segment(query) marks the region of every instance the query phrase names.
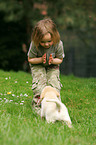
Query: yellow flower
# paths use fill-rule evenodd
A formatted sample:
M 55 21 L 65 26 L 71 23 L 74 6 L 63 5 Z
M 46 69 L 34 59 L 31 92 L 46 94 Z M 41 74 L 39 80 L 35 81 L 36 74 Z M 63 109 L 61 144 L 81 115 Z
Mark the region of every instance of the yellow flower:
M 7 94 L 11 94 L 11 92 L 7 92 Z

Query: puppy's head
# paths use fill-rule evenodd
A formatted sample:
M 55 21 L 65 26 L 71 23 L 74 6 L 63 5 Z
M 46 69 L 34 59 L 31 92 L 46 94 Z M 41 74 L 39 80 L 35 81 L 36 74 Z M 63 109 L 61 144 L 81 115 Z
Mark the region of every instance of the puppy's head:
M 50 86 L 46 86 L 42 91 L 40 97 L 40 99 L 43 99 L 46 93 L 52 91 L 53 91 L 59 99 L 60 95 L 55 88 L 54 88 Z

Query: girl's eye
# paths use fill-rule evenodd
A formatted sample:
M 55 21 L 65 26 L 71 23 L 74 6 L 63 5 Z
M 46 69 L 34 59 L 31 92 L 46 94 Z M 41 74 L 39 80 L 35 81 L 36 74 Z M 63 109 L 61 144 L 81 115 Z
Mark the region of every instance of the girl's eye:
M 46 43 L 43 41 L 41 41 L 41 43 Z
M 41 41 L 41 43 L 46 43 L 45 41 Z M 47 41 L 47 42 L 51 42 L 51 40 Z

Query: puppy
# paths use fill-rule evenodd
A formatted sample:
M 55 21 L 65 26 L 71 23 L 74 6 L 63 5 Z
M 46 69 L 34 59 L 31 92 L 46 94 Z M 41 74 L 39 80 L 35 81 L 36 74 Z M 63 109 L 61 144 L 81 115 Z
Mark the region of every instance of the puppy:
M 69 116 L 68 111 L 65 105 L 61 102 L 59 98 L 60 98 L 60 94 L 56 91 L 56 89 L 50 86 L 46 86 L 43 90 L 40 97 L 41 103 L 41 118 L 45 117 L 45 118 L 49 124 L 50 122 L 54 123 L 56 120 L 61 121 L 67 122 L 66 123 L 68 126 L 69 127 L 71 128 L 72 127 L 71 123 L 72 124 L 71 120 Z

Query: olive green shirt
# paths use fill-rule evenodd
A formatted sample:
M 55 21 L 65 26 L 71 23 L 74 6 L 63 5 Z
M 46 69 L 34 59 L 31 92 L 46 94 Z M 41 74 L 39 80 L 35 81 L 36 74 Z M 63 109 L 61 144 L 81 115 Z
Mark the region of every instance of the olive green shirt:
M 65 57 L 63 45 L 62 41 L 60 39 L 60 42 L 54 46 L 53 44 L 51 47 L 47 48 L 45 48 L 40 45 L 39 46 L 37 49 L 36 46 L 35 47 L 34 42 L 31 42 L 30 47 L 28 52 L 28 56 L 31 58 L 35 58 L 42 57 L 46 52 L 46 60 L 47 60 L 45 65 L 44 63 L 44 66 L 48 66 L 48 62 L 50 54 L 52 54 L 53 59 L 54 58 L 58 58 L 61 59 Z

